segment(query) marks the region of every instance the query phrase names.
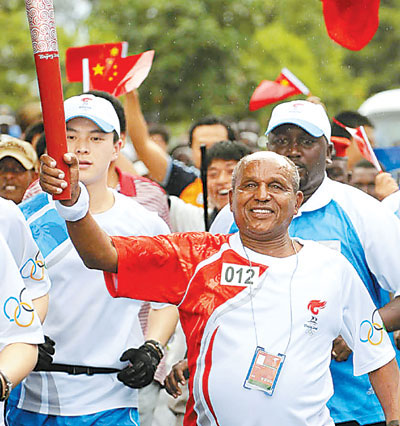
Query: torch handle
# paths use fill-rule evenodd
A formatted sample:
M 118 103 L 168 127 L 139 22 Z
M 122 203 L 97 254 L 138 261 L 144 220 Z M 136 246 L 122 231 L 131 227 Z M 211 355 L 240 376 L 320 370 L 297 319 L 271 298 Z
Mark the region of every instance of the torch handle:
M 47 152 L 57 163 L 57 167 L 65 173 L 65 179 L 69 185 L 61 194 L 52 196 L 54 199 L 63 200 L 72 198 L 69 184 L 70 180 L 69 166 L 63 161 L 63 154 L 67 152 L 66 137 L 66 130 L 61 79 L 58 52 L 41 54 L 39 53 L 35 55 L 35 61 L 38 81 L 41 101 L 44 127 L 45 131 Z M 46 78 L 51 74 L 52 78 Z

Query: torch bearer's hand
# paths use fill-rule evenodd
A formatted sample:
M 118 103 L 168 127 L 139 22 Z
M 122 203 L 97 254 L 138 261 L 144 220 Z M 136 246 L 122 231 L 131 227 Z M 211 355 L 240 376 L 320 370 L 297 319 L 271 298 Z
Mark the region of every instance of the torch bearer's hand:
M 52 195 L 59 194 L 67 187 L 67 183 L 64 179 L 64 172 L 56 167 L 56 160 L 45 154 L 40 157 L 41 164 L 40 171 L 40 185 L 43 190 L 44 191 Z M 61 201 L 61 203 L 67 206 L 71 206 L 75 204 L 80 195 L 79 180 L 79 165 L 77 157 L 71 153 L 67 153 L 63 155 L 65 163 L 69 165 L 70 171 L 71 199 Z

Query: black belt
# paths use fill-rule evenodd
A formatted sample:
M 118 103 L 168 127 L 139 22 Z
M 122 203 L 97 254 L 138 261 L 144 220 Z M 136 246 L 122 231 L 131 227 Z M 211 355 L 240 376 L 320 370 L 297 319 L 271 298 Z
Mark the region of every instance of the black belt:
M 37 371 L 64 372 L 73 375 L 85 374 L 90 376 L 94 374 L 104 374 L 117 373 L 122 370 L 114 368 L 98 367 L 84 366 L 72 365 L 64 364 L 52 363 L 47 366 L 39 369 L 41 370 L 34 370 Z

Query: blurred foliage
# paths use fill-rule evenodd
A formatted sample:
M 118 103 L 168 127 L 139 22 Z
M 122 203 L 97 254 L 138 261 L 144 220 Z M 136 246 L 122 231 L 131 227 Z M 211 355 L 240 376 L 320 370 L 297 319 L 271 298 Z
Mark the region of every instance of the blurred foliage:
M 0 104 L 9 104 L 12 108 L 17 109 L 27 102 L 38 100 L 38 93 L 33 53 L 24 0 L 1 0 L 0 15 L 0 93 L 1 95 Z M 67 36 L 62 28 L 58 28 L 57 33 L 61 62 L 63 59 L 66 46 L 73 44 L 74 37 Z
M 73 23 L 69 28 L 64 25 L 57 28 L 62 72 L 66 46 L 127 40 L 130 55 L 154 48 L 156 55 L 151 73 L 140 89 L 143 109 L 151 118 L 166 122 L 189 122 L 209 113 L 235 118 L 254 117 L 264 126 L 271 107 L 250 113 L 246 108 L 253 89 L 264 79 L 275 80 L 282 67 L 287 67 L 309 87 L 312 93 L 322 99 L 331 115 L 345 109 L 356 109 L 368 96 L 379 91 L 400 87 L 400 0 L 381 0 L 380 25 L 377 33 L 369 45 L 359 52 L 352 52 L 337 45 L 327 35 L 323 19 L 321 2 L 317 0 L 198 0 L 194 1 L 182 0 L 90 0 L 91 12 L 86 19 L 77 19 L 72 12 L 66 21 Z M 23 0 L 1 0 L 6 5 L 0 9 L 0 84 L 3 103 L 7 103 L 15 108 L 32 99 L 37 93 L 31 43 Z M 81 84 L 65 85 L 66 96 L 80 92 Z M 56 22 L 60 22 L 57 12 L 66 17 L 70 0 L 66 0 L 58 12 L 56 6 Z

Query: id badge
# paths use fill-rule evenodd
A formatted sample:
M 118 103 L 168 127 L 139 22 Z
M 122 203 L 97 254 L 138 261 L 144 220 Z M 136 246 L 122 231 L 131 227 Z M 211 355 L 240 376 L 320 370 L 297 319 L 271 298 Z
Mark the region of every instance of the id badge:
M 270 396 L 273 394 L 276 384 L 286 356 L 283 354 L 278 354 L 276 355 L 266 352 L 263 347 L 257 346 L 246 378 L 243 386 L 247 389 L 253 389 L 262 391 Z

